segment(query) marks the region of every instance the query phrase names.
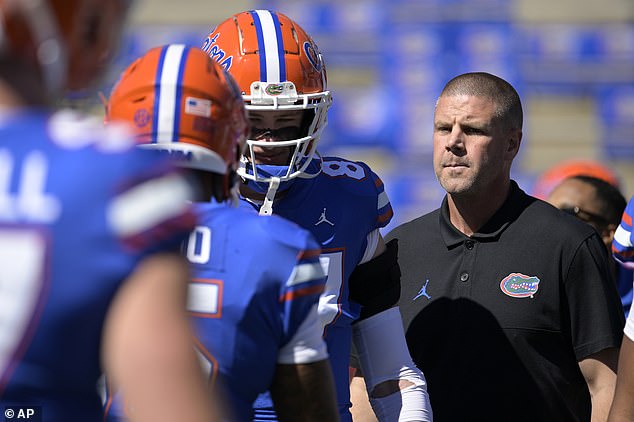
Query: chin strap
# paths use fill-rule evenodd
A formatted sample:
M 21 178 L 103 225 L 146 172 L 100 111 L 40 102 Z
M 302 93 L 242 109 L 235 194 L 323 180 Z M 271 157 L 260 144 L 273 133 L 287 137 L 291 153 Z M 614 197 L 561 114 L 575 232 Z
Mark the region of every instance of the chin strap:
M 304 171 L 297 175 L 297 178 L 306 179 L 311 179 L 316 177 L 319 176 L 322 171 L 323 167 L 323 158 L 319 152 L 315 150 L 315 155 L 317 156 L 319 160 L 319 165 L 317 166 L 317 170 L 315 173 L 311 173 L 307 172 L 308 168 L 304 170 Z M 314 157 L 311 161 L 315 159 Z
M 261 215 L 272 215 L 272 207 L 275 196 L 280 184 L 280 177 L 271 177 L 269 184 L 268 190 L 265 197 L 264 201 L 259 213 Z

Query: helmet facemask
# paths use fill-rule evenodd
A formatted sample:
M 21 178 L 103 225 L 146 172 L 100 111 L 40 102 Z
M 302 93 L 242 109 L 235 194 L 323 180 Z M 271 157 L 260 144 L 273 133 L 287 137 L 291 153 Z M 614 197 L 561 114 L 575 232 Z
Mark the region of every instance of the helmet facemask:
M 258 111 L 271 112 L 295 111 L 303 114 L 300 126 L 293 136 L 291 128 L 270 129 L 270 133 L 278 132 L 282 135 L 273 140 L 263 140 L 253 136 L 254 129 L 246 141 L 247 145 L 238 173 L 243 179 L 260 183 L 269 183 L 275 176 L 281 182 L 289 181 L 297 177 L 314 177 L 304 173 L 315 155 L 318 141 L 324 128 L 327 124 L 327 111 L 331 104 L 331 96 L 328 91 L 310 94 L 298 95 L 292 82 L 287 81 L 283 83 L 275 83 L 255 82 L 251 85 L 251 95 L 243 95 L 248 112 Z M 290 150 L 288 160 L 284 165 L 272 165 L 256 164 L 255 169 L 252 163 L 258 163 L 258 154 L 253 147 L 271 150 L 277 148 Z M 284 131 L 290 135 L 284 136 Z

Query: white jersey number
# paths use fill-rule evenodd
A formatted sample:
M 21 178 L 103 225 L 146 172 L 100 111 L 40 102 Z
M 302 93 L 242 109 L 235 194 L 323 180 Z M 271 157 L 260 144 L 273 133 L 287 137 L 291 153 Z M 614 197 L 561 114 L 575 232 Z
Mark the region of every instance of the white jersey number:
M 187 308 L 191 315 L 200 318 L 220 318 L 222 315 L 222 303 L 223 281 L 215 279 L 193 279 L 190 283 L 188 289 L 188 297 Z M 191 263 L 201 265 L 209 262 L 211 255 L 211 243 L 212 237 L 211 228 L 204 226 L 197 226 L 190 234 L 186 249 L 186 254 L 187 258 Z M 213 385 L 216 379 L 218 366 L 215 357 L 205 348 L 203 344 L 196 340 L 196 351 L 204 373 L 207 375 L 209 382 Z
M 47 255 L 47 243 L 44 237 L 40 232 L 30 229 L 0 227 L 0 328 L 0 384 L 0 390 L 9 375 L 7 369 L 12 365 L 15 354 L 24 347 L 28 339 L 30 323 L 33 319 L 38 303 L 44 291 L 45 275 L 44 267 Z
M 366 177 L 366 174 L 364 168 L 358 164 L 353 162 L 341 160 L 324 161 L 322 167 L 322 171 L 326 174 L 333 177 L 339 177 L 344 176 L 352 178 L 358 180 L 360 180 Z
M 335 252 L 331 253 L 322 253 L 320 256 L 320 262 L 327 276 L 327 280 L 324 292 L 320 297 L 318 311 L 321 324 L 323 328 L 335 321 L 341 313 L 341 305 L 343 277 L 343 252 Z
M 191 263 L 198 264 L 205 264 L 210 260 L 211 246 L 211 231 L 209 227 L 203 226 L 196 226 L 194 230 L 190 234 L 187 245 L 186 252 L 186 257 Z

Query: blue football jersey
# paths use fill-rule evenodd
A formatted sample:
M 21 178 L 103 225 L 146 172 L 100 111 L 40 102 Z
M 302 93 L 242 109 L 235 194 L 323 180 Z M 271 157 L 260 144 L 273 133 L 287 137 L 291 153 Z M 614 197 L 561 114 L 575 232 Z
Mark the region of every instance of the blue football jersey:
M 634 235 L 632 219 L 634 216 L 634 197 L 632 197 L 627 205 L 622 217 L 620 224 L 615 233 L 612 248 L 614 258 L 625 267 L 630 269 L 634 269 Z
M 342 421 L 351 421 L 349 389 L 349 361 L 352 329 L 351 325 L 359 316 L 360 306 L 348 299 L 348 279 L 357 265 L 368 260 L 368 234 L 387 225 L 392 217 L 393 212 L 381 179 L 363 162 L 353 162 L 337 157 L 323 157 L 322 172 L 312 179 L 295 179 L 285 193 L 273 203 L 273 213 L 295 222 L 312 233 L 320 243 L 322 248 L 321 261 L 327 269 L 327 284 L 320 300 L 319 311 L 336 386 L 337 400 Z M 256 421 L 276 420 L 269 394 L 265 393 L 256 400 Z M 318 172 L 319 160 L 314 160 L 306 172 L 313 173 Z
M 105 129 L 100 122 L 65 111 L 51 116 L 41 113 L 27 112 L 0 118 L 0 286 L 0 408 L 10 405 L 40 406 L 43 421 L 96 421 L 102 418 L 101 404 L 95 387 L 100 373 L 100 347 L 103 324 L 109 304 L 122 283 L 140 260 L 150 252 L 165 250 L 176 251 L 196 222 L 190 205 L 173 206 L 174 197 L 180 197 L 183 205 L 193 190 L 186 180 L 153 155 L 134 150 L 131 138 L 118 127 Z
M 195 207 L 199 221 L 186 243 L 185 253 L 191 264 L 192 280 L 190 284 L 188 306 L 195 326 L 197 351 L 211 382 L 218 386 L 229 400 L 233 414 L 232 421 L 251 421 L 253 403 L 258 394 L 266 391 L 271 385 L 277 363 L 308 363 L 327 358 L 326 348 L 320 336 L 316 313 L 320 295 L 324 290 L 326 276 L 319 259 L 320 247 L 309 232 L 277 216 L 261 217 L 251 208 L 233 208 L 213 203 L 196 203 Z M 311 328 L 317 347 L 304 356 L 300 349 L 305 350 L 304 337 L 299 337 L 302 325 L 312 311 L 314 322 Z M 126 405 L 119 395 L 108 411 L 108 419 L 112 421 L 124 419 Z

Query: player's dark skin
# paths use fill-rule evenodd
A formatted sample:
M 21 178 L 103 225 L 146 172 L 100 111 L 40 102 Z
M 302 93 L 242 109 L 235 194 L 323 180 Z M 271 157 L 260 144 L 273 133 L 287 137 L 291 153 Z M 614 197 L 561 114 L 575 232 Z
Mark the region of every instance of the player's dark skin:
M 290 365 L 278 364 L 273 383 L 270 390 L 276 412 L 280 422 L 307 422 L 338 421 L 339 417 L 337 407 L 329 408 L 322 407 L 321 403 L 328 403 L 330 398 L 335 395 L 331 369 L 328 359 L 308 364 Z M 289 389 L 290 384 L 296 388 Z M 328 377 L 323 376 L 328 373 Z
M 272 142 L 288 140 L 279 138 L 279 134 L 286 132 L 290 132 L 292 128 L 299 135 L 302 118 L 302 113 L 297 111 L 250 111 L 249 116 L 251 131 L 248 138 L 254 140 Z M 257 146 L 253 147 L 257 164 L 274 165 L 289 165 L 294 147 L 286 147 L 288 148 L 277 147 L 269 149 Z M 240 187 L 241 194 L 248 198 L 256 200 L 263 200 L 265 195 L 249 188 L 245 182 Z M 275 195 L 279 198 L 285 195 L 287 191 L 280 191 Z

